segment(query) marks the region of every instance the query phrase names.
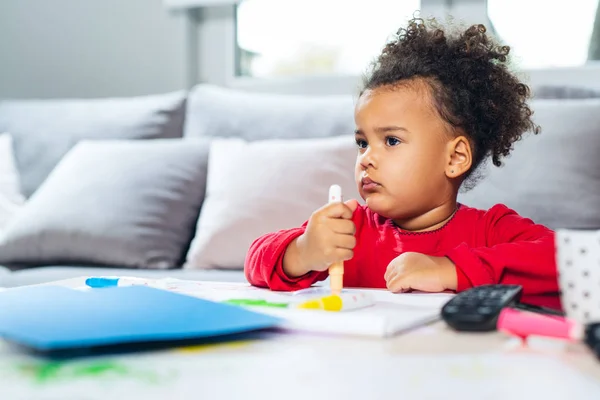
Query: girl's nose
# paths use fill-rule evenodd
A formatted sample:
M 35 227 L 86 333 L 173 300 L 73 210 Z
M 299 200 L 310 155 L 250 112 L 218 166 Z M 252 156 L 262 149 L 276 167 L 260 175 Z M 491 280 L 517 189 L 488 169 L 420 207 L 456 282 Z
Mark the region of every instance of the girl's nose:
M 360 155 L 359 161 L 362 168 L 363 169 L 373 168 L 376 166 L 374 153 L 371 147 L 370 147 L 365 150 L 365 152 Z

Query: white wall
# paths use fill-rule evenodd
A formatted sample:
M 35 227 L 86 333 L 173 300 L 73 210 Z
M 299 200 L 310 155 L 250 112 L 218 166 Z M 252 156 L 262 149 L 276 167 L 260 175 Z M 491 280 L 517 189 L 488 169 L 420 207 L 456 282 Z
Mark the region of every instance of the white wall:
M 0 97 L 28 98 L 129 96 L 165 92 L 189 87 L 193 82 L 196 72 L 190 70 L 188 41 L 189 21 L 184 13 L 168 12 L 161 0 L 0 0 Z

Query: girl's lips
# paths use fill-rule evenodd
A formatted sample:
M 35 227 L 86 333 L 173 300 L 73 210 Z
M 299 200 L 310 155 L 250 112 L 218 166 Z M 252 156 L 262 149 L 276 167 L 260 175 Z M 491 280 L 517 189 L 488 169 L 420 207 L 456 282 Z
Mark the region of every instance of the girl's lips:
M 377 189 L 379 185 L 375 183 L 370 183 L 366 184 L 363 184 L 362 187 L 363 191 L 367 192 L 371 192 L 376 190 Z
M 361 180 L 362 189 L 367 192 L 376 190 L 380 185 L 380 184 L 366 177 Z

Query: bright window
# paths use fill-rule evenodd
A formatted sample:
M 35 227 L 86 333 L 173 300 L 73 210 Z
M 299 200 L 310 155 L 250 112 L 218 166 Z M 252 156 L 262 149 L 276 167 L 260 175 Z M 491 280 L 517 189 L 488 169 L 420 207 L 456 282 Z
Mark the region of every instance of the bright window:
M 538 0 L 488 0 L 488 14 L 498 36 L 511 47 L 516 65 L 520 68 L 541 68 L 579 66 L 585 64 L 588 60 L 588 53 L 595 20 L 597 13 L 598 0 L 576 0 L 560 1 Z M 600 40 L 600 32 L 595 32 L 596 40 Z M 591 59 L 598 59 L 595 55 Z
M 406 23 L 420 7 L 420 0 L 244 0 L 237 9 L 238 74 L 256 77 L 341 74 L 362 74 L 369 64 L 382 48 L 390 36 Z
M 391 36 L 421 8 L 421 0 L 245 0 L 237 8 L 237 75 L 263 77 L 314 75 L 361 75 Z M 594 28 L 599 0 L 487 0 L 488 25 L 491 31 L 512 48 L 513 62 L 521 69 L 579 66 L 590 60 L 600 60 L 600 20 L 594 33 Z M 465 12 L 465 6 L 473 5 L 473 9 L 481 9 L 485 20 L 485 0 L 454 0 L 450 13 Z M 462 21 L 462 15 L 454 15 L 456 20 Z M 429 12 L 424 12 L 422 17 L 429 18 Z M 435 15 L 443 20 L 444 16 Z M 447 4 L 441 0 L 438 4 Z

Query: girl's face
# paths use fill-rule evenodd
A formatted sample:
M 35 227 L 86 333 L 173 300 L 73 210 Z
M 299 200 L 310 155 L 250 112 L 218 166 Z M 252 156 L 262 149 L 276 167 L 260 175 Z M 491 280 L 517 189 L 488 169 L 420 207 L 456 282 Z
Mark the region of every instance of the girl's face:
M 450 134 L 447 126 L 434 109 L 427 83 L 414 82 L 410 84 L 393 87 L 383 87 L 365 91 L 359 99 L 355 110 L 356 140 L 359 150 L 355 171 L 355 176 L 359 192 L 369 208 L 376 213 L 396 221 L 401 221 L 425 214 L 431 210 L 455 199 L 454 185 L 448 175 L 451 153 L 449 149 L 454 137 Z

